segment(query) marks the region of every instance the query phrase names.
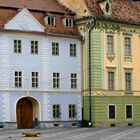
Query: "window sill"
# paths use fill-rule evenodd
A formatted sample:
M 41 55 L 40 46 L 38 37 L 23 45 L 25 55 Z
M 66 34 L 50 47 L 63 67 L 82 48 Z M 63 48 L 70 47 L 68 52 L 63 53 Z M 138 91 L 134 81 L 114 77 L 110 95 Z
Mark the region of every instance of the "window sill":
M 133 94 L 133 91 L 125 91 L 124 94 L 131 95 Z
M 130 55 L 125 55 L 124 58 L 125 61 L 129 61 L 132 62 L 132 56 Z

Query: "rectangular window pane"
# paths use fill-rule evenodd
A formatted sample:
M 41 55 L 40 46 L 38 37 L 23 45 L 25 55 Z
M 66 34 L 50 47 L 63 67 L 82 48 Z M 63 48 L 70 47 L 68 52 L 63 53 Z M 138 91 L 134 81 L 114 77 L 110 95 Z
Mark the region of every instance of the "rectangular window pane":
M 76 44 L 70 44 L 70 56 L 75 57 L 77 55 L 77 51 Z
M 31 54 L 38 54 L 38 41 L 31 41 Z
M 53 88 L 59 88 L 60 86 L 60 74 L 58 73 L 53 73 Z
M 54 26 L 55 24 L 55 17 L 48 17 L 48 25 Z
M 126 118 L 132 118 L 132 105 L 126 105 Z
M 53 107 L 53 118 L 60 118 L 61 113 L 60 112 L 60 105 L 58 105 L 54 104 Z
M 108 54 L 114 54 L 114 39 L 113 35 L 107 35 L 107 50 Z
M 39 78 L 38 76 L 38 72 L 32 72 L 31 76 L 32 74 L 32 87 L 34 88 L 38 88 L 39 84 L 38 82 Z
M 77 88 L 77 74 L 75 73 L 71 73 L 71 88 Z
M 69 105 L 69 118 L 76 118 L 77 113 L 76 112 L 76 105 Z
M 67 18 L 69 19 L 65 19 L 65 26 L 68 27 L 73 27 L 73 19 L 71 19 Z
M 21 47 L 21 40 L 14 40 L 14 53 L 21 53 L 22 48 Z
M 127 56 L 131 56 L 131 38 L 129 37 L 125 37 L 125 55 Z
M 22 72 L 20 71 L 15 71 L 14 77 L 15 81 L 15 87 L 22 87 Z
M 52 55 L 59 55 L 59 43 L 52 42 Z
M 114 90 L 114 72 L 110 71 L 112 72 L 108 72 L 108 89 L 110 90 Z
M 132 84 L 132 80 L 131 76 L 132 74 L 128 72 L 126 73 L 125 74 L 125 85 L 126 91 L 131 91 L 132 90 L 131 86 Z
M 109 105 L 109 117 L 110 119 L 114 119 L 115 117 L 115 105 Z

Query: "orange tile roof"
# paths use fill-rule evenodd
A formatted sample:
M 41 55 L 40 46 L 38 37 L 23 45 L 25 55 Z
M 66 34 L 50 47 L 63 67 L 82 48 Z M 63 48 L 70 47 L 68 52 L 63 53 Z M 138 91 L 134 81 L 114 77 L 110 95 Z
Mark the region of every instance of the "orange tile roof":
M 85 2 L 90 11 L 92 15 L 92 16 L 96 16 L 98 18 L 109 20 L 121 22 L 125 22 L 133 24 L 137 24 L 140 25 L 140 6 L 139 6 L 135 3 L 129 0 L 111 0 L 112 8 L 112 14 L 109 16 L 105 16 L 101 10 L 97 1 L 95 0 L 85 0 Z
M 62 6 L 55 0 L 0 0 L 0 6 L 7 7 L 19 8 L 23 8 L 26 7 L 28 9 L 40 10 L 49 11 L 62 12 L 66 12 L 65 9 L 66 8 Z
M 61 20 L 65 17 L 69 17 L 74 18 L 74 16 L 73 12 L 69 11 L 69 9 L 65 9 L 67 8 L 61 5 L 55 0 L 18 0 L 0 0 L 0 29 L 3 29 L 4 25 L 5 24 L 9 21 L 15 16 L 18 11 L 19 13 L 19 9 L 26 7 L 32 14 L 45 28 L 45 32 L 48 33 L 62 34 L 71 35 L 77 35 L 79 36 L 80 34 L 77 27 L 65 27 L 63 24 L 63 20 Z M 47 26 L 44 21 L 44 17 L 47 13 L 51 13 L 55 18 L 56 16 L 56 25 L 54 26 Z

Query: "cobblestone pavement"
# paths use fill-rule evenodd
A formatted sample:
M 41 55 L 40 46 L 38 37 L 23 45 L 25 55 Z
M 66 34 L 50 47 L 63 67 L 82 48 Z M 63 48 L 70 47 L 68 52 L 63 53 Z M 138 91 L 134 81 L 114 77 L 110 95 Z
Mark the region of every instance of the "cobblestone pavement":
M 11 130 L 1 129 L 0 132 L 0 140 L 140 140 L 140 127 L 113 127 L 109 128 L 63 128 L 37 129 L 23 129 Z M 37 137 L 24 137 L 22 134 L 22 132 L 26 132 L 29 131 L 34 131 L 39 132 L 42 134 Z

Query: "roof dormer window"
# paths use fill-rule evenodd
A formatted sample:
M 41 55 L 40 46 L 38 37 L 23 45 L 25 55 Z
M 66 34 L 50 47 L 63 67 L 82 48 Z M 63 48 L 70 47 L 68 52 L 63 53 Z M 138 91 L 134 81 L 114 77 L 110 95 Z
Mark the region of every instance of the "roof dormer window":
M 64 21 L 64 25 L 67 27 L 73 27 L 74 24 L 73 21 L 74 23 L 73 19 L 69 18 L 65 18 Z
M 51 16 L 46 16 L 44 19 L 46 24 L 51 26 L 55 26 L 55 17 Z
M 105 15 L 110 16 L 112 12 L 111 1 L 109 0 L 105 0 L 103 1 L 99 1 L 99 5 L 101 9 L 104 14 Z

